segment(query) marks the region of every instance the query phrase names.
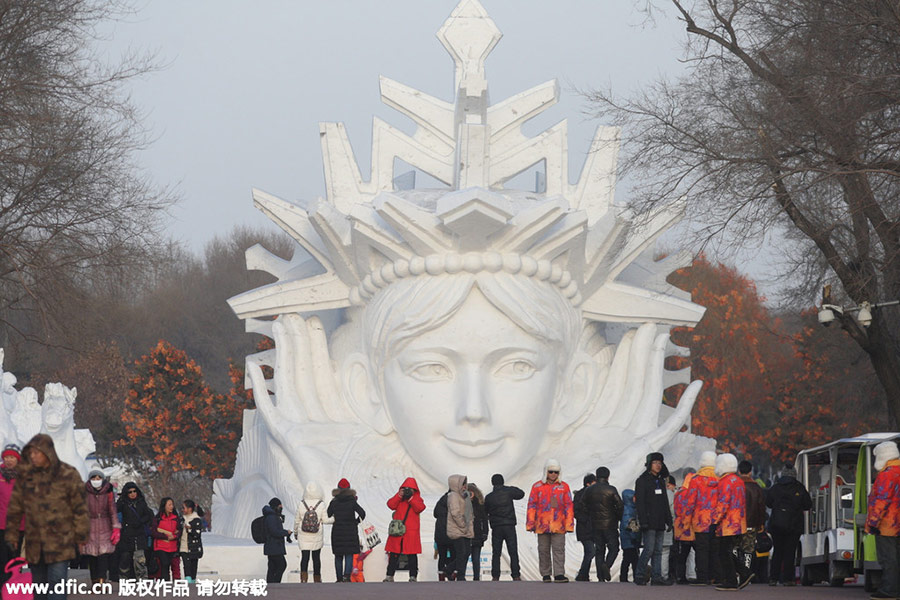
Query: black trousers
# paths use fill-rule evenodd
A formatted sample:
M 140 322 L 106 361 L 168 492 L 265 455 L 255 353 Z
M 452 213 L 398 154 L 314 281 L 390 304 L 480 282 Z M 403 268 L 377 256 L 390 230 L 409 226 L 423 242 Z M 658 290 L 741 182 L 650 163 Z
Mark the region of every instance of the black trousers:
M 499 577 L 502 551 L 502 544 L 505 542 L 510 561 L 511 576 L 514 578 L 520 577 L 520 567 L 517 546 L 517 538 L 516 529 L 514 525 L 491 527 L 492 557 L 492 567 L 491 571 L 492 577 Z
M 316 550 L 301 550 L 301 572 L 308 572 L 309 559 L 312 558 L 313 570 L 314 575 L 321 576 L 321 549 Z
M 636 576 L 635 569 L 638 563 L 639 555 L 639 548 L 627 548 L 623 550 L 623 557 L 620 569 L 620 582 L 628 582 L 628 573 L 630 567 L 633 577 Z
M 176 557 L 176 553 L 157 550 L 153 553 L 159 563 L 159 573 L 158 578 L 162 580 L 170 580 L 172 577 L 171 568 L 173 560 Z
M 91 580 L 102 579 L 108 579 L 109 575 L 109 560 L 110 554 L 102 554 L 104 555 L 95 556 L 87 555 L 89 566 Z
M 389 557 L 387 566 L 386 575 L 393 576 L 397 570 L 401 553 L 389 553 Z M 418 555 L 414 554 L 407 554 L 407 565 L 410 577 L 417 577 L 418 573 Z
M 280 583 L 284 572 L 287 566 L 285 555 L 268 555 L 268 566 L 266 579 L 267 583 Z
M 190 558 L 187 554 L 183 554 L 181 558 L 184 568 L 183 577 L 189 577 L 193 580 L 196 580 L 199 560 L 199 558 Z
M 616 528 L 606 530 L 594 530 L 592 533 L 594 544 L 596 567 L 598 576 L 602 577 L 602 564 L 606 569 L 606 573 L 612 567 L 619 553 L 619 532 Z
M 716 558 L 718 551 L 718 540 L 714 533 L 704 533 L 696 532 L 694 546 L 695 554 L 695 561 L 697 580 L 700 583 L 709 583 L 714 580 L 721 581 L 721 576 L 718 572 L 718 562 Z
M 476 543 L 473 541 L 471 549 L 471 559 L 473 574 L 473 580 L 480 580 L 481 554 L 483 546 L 483 542 Z
M 722 536 L 718 538 L 718 569 L 721 574 L 721 583 L 726 587 L 737 587 L 738 583 L 738 563 L 741 562 L 738 556 L 738 549 L 742 535 L 736 535 L 732 536 Z
M 449 577 L 455 569 L 455 556 L 452 543 L 450 544 L 436 544 L 436 550 L 438 554 L 438 572 L 443 574 Z
M 692 541 L 682 541 L 676 540 L 673 545 L 672 550 L 674 554 L 674 572 L 677 582 L 683 582 L 687 581 L 686 569 L 687 561 L 691 550 L 694 544 Z
M 456 581 L 464 581 L 467 563 L 471 554 L 472 538 L 459 538 L 453 540 L 453 544 L 455 559 L 454 571 L 456 572 Z
M 773 543 L 770 570 L 770 581 L 778 581 L 782 583 L 791 582 L 795 581 L 795 565 L 797 549 L 800 538 L 800 534 L 792 534 L 782 535 L 776 534 L 770 531 Z

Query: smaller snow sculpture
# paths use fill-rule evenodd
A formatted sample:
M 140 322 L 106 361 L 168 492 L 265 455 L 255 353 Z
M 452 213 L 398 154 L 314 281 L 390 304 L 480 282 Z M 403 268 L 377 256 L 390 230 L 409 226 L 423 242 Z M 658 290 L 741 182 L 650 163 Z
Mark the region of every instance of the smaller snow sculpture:
M 77 392 L 76 388 L 69 388 L 60 383 L 50 383 L 45 386 L 42 408 L 42 419 L 41 432 L 49 434 L 53 439 L 55 449 L 60 460 L 74 466 L 79 472 L 83 479 L 87 479 L 88 471 L 83 458 L 78 452 L 74 422 L 74 408 Z

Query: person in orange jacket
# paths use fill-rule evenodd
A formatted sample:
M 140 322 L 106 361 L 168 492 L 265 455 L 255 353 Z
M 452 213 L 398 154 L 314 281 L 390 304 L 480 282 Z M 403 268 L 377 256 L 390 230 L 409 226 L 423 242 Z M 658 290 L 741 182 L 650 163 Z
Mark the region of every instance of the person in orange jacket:
M 746 493 L 743 480 L 737 475 L 738 461 L 733 454 L 727 453 L 717 456 L 715 470 L 718 477 L 716 505 L 713 514 L 713 521 L 717 523 L 716 534 L 718 538 L 719 550 L 718 557 L 719 571 L 722 575 L 722 580 L 716 589 L 721 591 L 737 589 L 741 589 L 748 584 L 752 576 L 738 557 L 737 550 L 743 535 L 746 531 Z
M 706 451 L 701 454 L 699 469 L 692 479 L 688 488 L 688 496 L 685 508 L 685 514 L 690 518 L 691 528 L 694 534 L 695 565 L 697 578 L 696 585 L 708 585 L 714 577 L 716 561 L 712 558 L 717 555 L 718 544 L 713 527 L 713 511 L 716 504 L 718 479 L 715 474 L 716 453 L 712 451 Z
M 675 572 L 676 582 L 680 584 L 687 584 L 687 560 L 694 543 L 695 535 L 691 526 L 691 515 L 686 513 L 690 483 L 696 473 L 691 469 L 685 475 L 682 484 L 675 492 L 673 525 L 674 531 L 674 540 L 673 549 L 675 557 Z
M 879 443 L 874 450 L 874 466 L 878 472 L 869 495 L 866 524 L 866 531 L 875 535 L 877 556 L 882 568 L 881 586 L 870 598 L 895 598 L 900 596 L 900 451 L 894 441 Z
M 533 485 L 530 493 L 527 510 L 526 530 L 535 532 L 538 538 L 539 568 L 543 582 L 551 582 L 551 553 L 552 563 L 553 581 L 561 583 L 569 581 L 565 574 L 565 533 L 574 531 L 574 506 L 569 486 L 561 480 L 561 472 L 560 463 L 554 459 L 550 459 L 545 464 L 544 477 Z

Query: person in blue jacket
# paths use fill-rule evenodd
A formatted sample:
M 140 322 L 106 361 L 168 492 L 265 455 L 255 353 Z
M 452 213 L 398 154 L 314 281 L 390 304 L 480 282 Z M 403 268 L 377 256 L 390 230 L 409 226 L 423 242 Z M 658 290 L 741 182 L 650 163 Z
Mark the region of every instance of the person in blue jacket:
M 629 522 L 633 520 L 637 523 L 637 512 L 634 498 L 635 492 L 631 489 L 625 489 L 622 494 L 622 498 L 624 505 L 623 516 L 620 523 L 620 533 L 621 547 L 623 554 L 619 578 L 620 582 L 628 582 L 628 571 L 630 566 L 633 574 L 638 562 L 639 555 L 638 551 L 641 547 L 641 535 L 640 531 L 632 531 L 628 526 Z

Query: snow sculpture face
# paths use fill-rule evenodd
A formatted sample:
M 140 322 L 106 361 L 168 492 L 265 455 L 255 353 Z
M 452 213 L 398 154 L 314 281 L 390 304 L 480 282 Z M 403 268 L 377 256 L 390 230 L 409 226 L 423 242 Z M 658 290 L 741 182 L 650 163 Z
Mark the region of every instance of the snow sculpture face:
M 552 286 L 523 277 L 484 273 L 474 275 L 446 275 L 405 282 L 374 300 L 365 314 L 365 339 L 375 341 L 369 346 L 367 370 L 372 374 L 370 393 L 376 394 L 387 426 L 396 432 L 410 458 L 438 480 L 454 469 L 482 479 L 495 472 L 515 473 L 532 458 L 549 429 L 559 429 L 569 423 L 561 393 L 576 352 L 574 346 L 581 325 L 575 310 Z M 587 385 L 570 386 L 569 405 L 581 404 L 597 372 L 584 356 L 578 370 Z M 407 316 L 402 322 L 393 323 L 385 311 Z M 515 298 L 515 306 L 509 306 L 510 298 Z M 418 315 L 423 308 L 431 311 Z

